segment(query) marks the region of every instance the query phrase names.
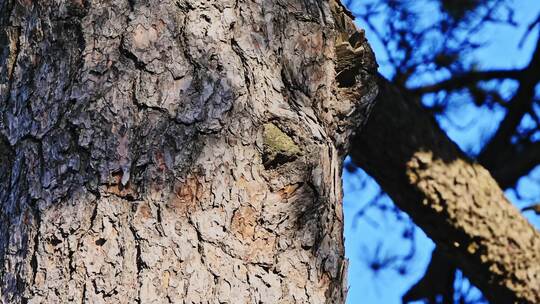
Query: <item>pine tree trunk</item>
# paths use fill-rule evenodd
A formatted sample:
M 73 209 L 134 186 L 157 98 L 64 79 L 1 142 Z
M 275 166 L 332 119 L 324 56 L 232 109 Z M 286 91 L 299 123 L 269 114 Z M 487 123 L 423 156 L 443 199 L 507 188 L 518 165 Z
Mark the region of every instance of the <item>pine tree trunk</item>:
M 198 0 L 138 1 L 58 0 L 54 1 L 0 0 L 0 300 L 4 303 L 343 303 L 345 295 L 346 262 L 344 258 L 341 180 L 341 166 L 351 133 L 363 122 L 377 91 L 372 76 L 376 67 L 370 49 L 336 2 L 319 0 L 203 1 Z M 357 58 L 352 65 L 342 58 Z

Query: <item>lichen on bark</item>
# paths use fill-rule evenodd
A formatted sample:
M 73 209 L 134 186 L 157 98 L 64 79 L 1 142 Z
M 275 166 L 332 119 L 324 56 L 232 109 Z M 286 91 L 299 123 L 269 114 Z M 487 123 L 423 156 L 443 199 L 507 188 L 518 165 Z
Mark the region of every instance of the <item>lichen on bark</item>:
M 272 123 L 267 123 L 263 125 L 263 139 L 264 147 L 263 162 L 266 167 L 274 167 L 282 163 L 294 160 L 298 156 L 302 153 L 297 144 L 293 141 L 294 140 Z

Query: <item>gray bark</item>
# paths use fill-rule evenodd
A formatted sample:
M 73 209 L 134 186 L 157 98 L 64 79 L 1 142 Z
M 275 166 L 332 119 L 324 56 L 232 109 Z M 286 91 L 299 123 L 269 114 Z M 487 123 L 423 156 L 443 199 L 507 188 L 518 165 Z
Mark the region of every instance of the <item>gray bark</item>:
M 317 0 L 230 0 L 125 1 L 73 0 L 39 1 L 25 0 L 0 0 L 0 298 L 2 303 L 337 303 L 344 302 L 346 269 L 343 244 L 341 165 L 351 133 L 363 122 L 377 91 L 372 77 L 376 65 L 369 47 L 336 2 Z

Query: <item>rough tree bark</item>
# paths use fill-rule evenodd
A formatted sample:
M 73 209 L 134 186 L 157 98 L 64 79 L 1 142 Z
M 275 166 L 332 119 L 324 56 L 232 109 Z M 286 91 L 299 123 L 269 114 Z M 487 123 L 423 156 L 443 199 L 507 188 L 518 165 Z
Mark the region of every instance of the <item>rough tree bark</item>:
M 366 127 L 355 137 L 352 152 L 352 160 L 373 176 L 399 207 L 410 215 L 417 224 L 436 242 L 438 250 L 453 260 L 456 264 L 484 293 L 491 303 L 540 303 L 540 234 L 505 197 L 503 192 L 486 169 L 466 157 L 438 126 L 433 117 L 412 100 L 406 98 L 393 86 L 381 77 L 379 87 L 380 93 Z M 435 282 L 425 282 L 417 288 L 434 288 Z M 425 295 L 431 291 L 437 293 L 445 290 L 417 290 Z
M 0 298 L 3 303 L 336 303 L 344 302 L 346 269 L 342 236 L 341 165 L 352 132 L 363 122 L 376 93 L 374 59 L 368 45 L 336 2 L 317 0 L 178 0 L 174 1 L 100 0 L 0 0 Z

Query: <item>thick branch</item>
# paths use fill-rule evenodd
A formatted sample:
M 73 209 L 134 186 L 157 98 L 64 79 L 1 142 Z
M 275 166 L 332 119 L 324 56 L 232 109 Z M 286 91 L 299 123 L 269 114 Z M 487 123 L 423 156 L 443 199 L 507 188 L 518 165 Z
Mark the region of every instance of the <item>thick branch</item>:
M 364 130 L 354 139 L 351 153 L 353 161 L 373 176 L 399 207 L 411 215 L 414 221 L 454 260 L 456 264 L 484 293 L 494 303 L 540 303 L 540 235 L 513 205 L 509 203 L 495 181 L 483 167 L 467 158 L 439 127 L 431 116 L 417 105 L 406 99 L 385 80 L 380 80 L 380 94 L 370 119 Z

